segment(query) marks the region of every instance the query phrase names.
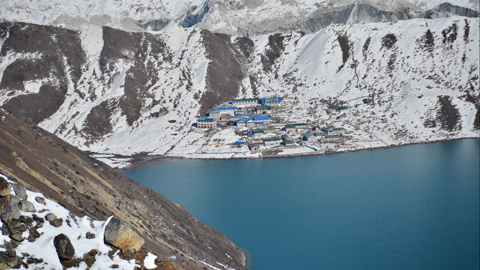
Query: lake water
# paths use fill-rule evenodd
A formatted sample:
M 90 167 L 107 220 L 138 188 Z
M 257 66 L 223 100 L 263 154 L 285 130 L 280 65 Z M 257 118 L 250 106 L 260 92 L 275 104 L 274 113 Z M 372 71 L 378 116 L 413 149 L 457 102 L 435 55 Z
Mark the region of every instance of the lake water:
M 126 172 L 128 177 L 152 189 L 183 206 L 200 221 L 217 229 L 246 251 L 249 261 L 249 267 L 254 270 L 313 269 L 479 269 L 479 172 L 480 140 L 465 140 L 310 157 L 279 159 L 213 161 L 197 160 L 168 160 Z

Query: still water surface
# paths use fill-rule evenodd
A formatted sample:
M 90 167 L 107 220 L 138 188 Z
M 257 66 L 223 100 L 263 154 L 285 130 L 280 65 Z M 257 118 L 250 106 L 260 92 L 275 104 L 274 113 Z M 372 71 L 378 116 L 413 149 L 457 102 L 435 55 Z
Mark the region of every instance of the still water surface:
M 249 261 L 249 267 L 254 270 L 289 269 L 479 269 L 479 172 L 480 140 L 465 140 L 322 156 L 280 159 L 213 161 L 199 160 L 167 160 L 125 172 L 127 176 L 141 184 L 152 189 L 183 206 L 200 221 L 217 229 L 246 251 Z

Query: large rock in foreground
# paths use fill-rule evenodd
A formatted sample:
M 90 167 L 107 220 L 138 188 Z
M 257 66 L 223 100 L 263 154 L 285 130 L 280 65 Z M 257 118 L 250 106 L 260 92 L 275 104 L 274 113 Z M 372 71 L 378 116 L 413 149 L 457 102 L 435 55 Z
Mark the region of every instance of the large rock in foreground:
M 123 250 L 127 250 L 131 248 L 135 251 L 139 250 L 145 242 L 143 238 L 142 238 L 135 232 L 132 229 L 129 225 L 117 217 L 113 217 L 106 226 L 104 239 L 105 243 L 109 244 Z
M 75 254 L 75 250 L 69 238 L 64 234 L 58 234 L 54 239 L 54 245 L 56 249 L 58 256 L 61 260 L 71 260 Z

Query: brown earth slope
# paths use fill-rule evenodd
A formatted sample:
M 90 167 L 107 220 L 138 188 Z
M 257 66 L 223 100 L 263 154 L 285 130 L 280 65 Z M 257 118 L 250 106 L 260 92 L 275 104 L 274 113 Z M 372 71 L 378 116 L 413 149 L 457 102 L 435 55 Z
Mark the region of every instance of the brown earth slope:
M 104 220 L 114 214 L 131 225 L 146 241 L 144 246 L 161 256 L 171 259 L 176 269 L 204 269 L 205 265 L 198 261 L 201 260 L 223 269 L 217 262 L 239 269 L 244 269 L 245 259 L 243 252 L 232 242 L 216 230 L 199 222 L 181 206 L 172 202 L 155 192 L 129 179 L 100 161 L 94 159 L 50 133 L 25 120 L 21 120 L 2 109 L 0 113 L 0 172 L 24 185 L 30 190 L 41 192 L 49 198 L 61 204 L 78 216 L 88 215 L 95 219 Z

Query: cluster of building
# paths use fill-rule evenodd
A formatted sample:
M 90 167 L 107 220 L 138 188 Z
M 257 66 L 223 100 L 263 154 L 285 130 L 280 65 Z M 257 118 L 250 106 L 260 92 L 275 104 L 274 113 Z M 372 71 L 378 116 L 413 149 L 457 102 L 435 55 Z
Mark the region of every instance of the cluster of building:
M 282 106 L 282 98 L 278 97 L 273 97 L 271 98 L 262 98 L 234 99 L 229 104 L 233 106 L 223 107 L 215 107 L 209 110 L 206 117 L 201 117 L 197 118 L 197 128 L 214 128 L 218 126 L 234 126 L 242 128 L 244 127 L 249 128 L 254 128 L 259 126 L 263 126 L 270 123 L 271 119 L 269 115 L 272 111 L 272 107 Z
M 252 152 L 260 151 L 261 147 L 289 146 L 326 142 L 339 140 L 339 136 L 346 131 L 344 128 L 333 128 L 313 126 L 307 123 L 300 123 L 286 124 L 282 127 L 276 124 L 276 127 L 269 126 L 272 120 L 270 116 L 271 112 L 276 110 L 284 104 L 281 97 L 273 97 L 269 98 L 261 98 L 233 99 L 226 107 L 215 107 L 209 110 L 206 117 L 201 117 L 197 118 L 197 128 L 210 129 L 220 127 L 238 127 L 237 134 L 244 137 L 244 140 L 235 142 L 235 145 L 239 146 L 247 144 Z M 343 107 L 336 107 L 337 110 L 344 110 L 349 108 Z M 263 139 L 258 137 L 268 137 Z
M 253 152 L 258 152 L 263 147 L 282 146 L 291 146 L 308 144 L 312 144 L 318 142 L 326 142 L 339 140 L 341 134 L 347 131 L 343 128 L 329 128 L 325 127 L 321 128 L 317 127 L 313 127 L 306 123 L 298 123 L 296 124 L 288 124 L 279 130 L 284 132 L 284 135 L 271 137 L 264 139 L 255 139 L 256 135 L 260 133 L 266 134 L 267 133 L 275 133 L 274 128 L 261 129 L 250 132 L 246 135 L 252 136 L 248 141 L 248 147 Z M 294 135 L 302 139 L 293 139 Z

